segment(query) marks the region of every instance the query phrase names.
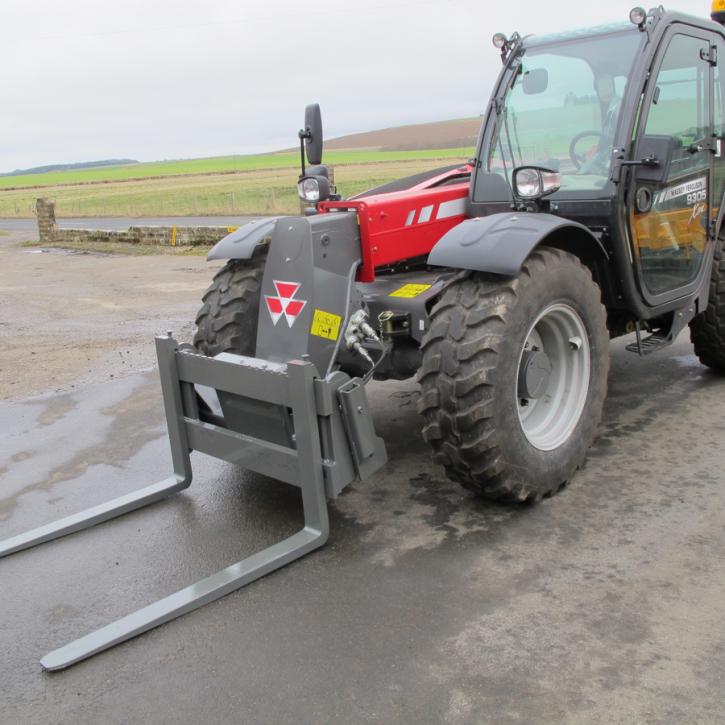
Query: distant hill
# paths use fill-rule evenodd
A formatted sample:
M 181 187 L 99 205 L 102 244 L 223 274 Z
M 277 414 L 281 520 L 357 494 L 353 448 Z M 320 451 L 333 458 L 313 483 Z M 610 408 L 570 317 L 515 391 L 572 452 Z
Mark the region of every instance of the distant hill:
M 399 126 L 352 134 L 334 138 L 325 138 L 324 145 L 325 149 L 330 150 L 414 151 L 421 150 L 475 147 L 483 118 L 471 118 Z M 295 151 L 295 148 L 285 149 L 282 153 Z
M 325 141 L 325 149 L 336 150 L 368 149 L 386 151 L 475 147 L 482 119 L 477 117 L 473 118 L 402 126 L 343 136 Z
M 31 174 L 40 174 L 48 172 L 64 171 L 111 166 L 134 164 L 139 162 L 132 159 L 109 159 L 97 161 L 62 164 L 46 165 L 24 169 L 18 169 L 14 171 L 6 173 L 0 173 L 0 176 L 15 176 Z
M 133 159 L 107 159 L 98 161 L 45 165 L 0 174 L 0 189 L 5 189 L 78 182 L 89 183 L 100 181 L 200 173 L 233 173 L 242 169 L 264 168 L 265 164 L 272 168 L 281 168 L 284 162 L 282 157 L 298 152 L 298 146 L 284 150 L 253 155 L 178 159 L 140 163 Z M 454 150 L 475 148 L 482 118 L 476 117 L 394 127 L 352 134 L 325 140 L 325 149 L 343 155 L 350 151 L 355 155 L 380 152 L 388 154 L 402 152 L 399 158 L 408 157 L 423 158 L 437 151 L 436 158 L 453 154 Z M 59 173 L 60 177 L 37 180 L 31 177 Z M 357 163 L 360 158 L 353 158 L 343 161 L 338 157 L 337 163 Z M 416 152 L 423 152 L 417 157 Z

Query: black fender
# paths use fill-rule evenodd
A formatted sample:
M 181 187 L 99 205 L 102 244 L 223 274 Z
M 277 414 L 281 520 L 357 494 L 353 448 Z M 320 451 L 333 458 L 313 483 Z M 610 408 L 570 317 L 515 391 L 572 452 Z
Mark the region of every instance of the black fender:
M 531 212 L 507 212 L 467 219 L 451 229 L 435 244 L 428 257 L 428 263 L 432 265 L 512 276 L 518 275 L 525 260 L 538 245 L 551 241 L 552 245 L 589 259 L 593 256 L 592 251 L 606 261 L 608 255 L 600 240 L 584 225 L 552 214 Z M 574 245 L 568 239 L 564 244 L 558 243 L 562 237 L 576 236 Z
M 280 216 L 260 219 L 247 223 L 221 239 L 210 251 L 207 256 L 207 260 L 230 259 L 250 259 L 253 255 L 256 248 L 273 236 L 278 221 L 293 218 Z

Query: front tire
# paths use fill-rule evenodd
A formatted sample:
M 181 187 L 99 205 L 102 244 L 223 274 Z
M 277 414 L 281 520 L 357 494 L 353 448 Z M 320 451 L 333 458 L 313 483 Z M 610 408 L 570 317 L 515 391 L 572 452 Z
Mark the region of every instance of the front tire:
M 539 248 L 528 257 L 518 277 L 510 278 L 478 273 L 451 283 L 431 312 L 431 325 L 423 341 L 423 358 L 418 377 L 421 387 L 420 411 L 424 418 L 423 436 L 450 478 L 488 498 L 520 502 L 539 499 L 557 491 L 583 462 L 599 426 L 607 387 L 609 336 L 600 291 L 587 268 L 574 256 L 557 249 Z

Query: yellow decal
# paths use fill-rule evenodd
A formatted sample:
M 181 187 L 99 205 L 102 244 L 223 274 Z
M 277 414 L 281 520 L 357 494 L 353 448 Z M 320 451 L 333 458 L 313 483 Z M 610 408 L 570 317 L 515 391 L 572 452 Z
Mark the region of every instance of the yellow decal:
M 418 296 L 430 288 L 433 285 L 427 284 L 407 284 L 388 295 L 392 297 L 409 298 L 413 298 Z
M 229 226 L 231 227 L 227 227 L 227 232 L 230 233 L 231 233 L 237 230 L 238 228 L 239 227 Z
M 310 334 L 330 340 L 337 340 L 342 319 L 339 315 L 321 310 L 315 308 L 311 327 Z

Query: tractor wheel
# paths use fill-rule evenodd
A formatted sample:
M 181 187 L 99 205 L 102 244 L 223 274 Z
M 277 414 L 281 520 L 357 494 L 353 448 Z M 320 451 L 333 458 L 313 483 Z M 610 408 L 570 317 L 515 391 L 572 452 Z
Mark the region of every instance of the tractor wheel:
M 255 352 L 261 284 L 267 254 L 259 254 L 249 260 L 231 260 L 216 273 L 211 284 L 202 298 L 203 304 L 196 317 L 197 330 L 193 342 L 196 349 L 205 355 L 212 356 L 222 352 L 230 352 L 245 355 L 253 356 Z
M 423 438 L 432 446 L 435 460 L 443 465 L 448 476 L 470 490 L 492 499 L 525 502 L 555 493 L 581 466 L 598 430 L 607 386 L 609 336 L 600 291 L 587 268 L 574 256 L 552 248 L 539 248 L 528 257 L 518 277 L 510 278 L 478 273 L 456 281 L 447 288 L 431 312 L 431 325 L 423 341 L 423 358 L 418 377 L 421 387 L 420 411 L 424 418 Z
M 708 306 L 704 311 L 696 316 L 690 323 L 690 334 L 695 352 L 702 364 L 720 372 L 725 372 L 725 239 L 720 239 L 713 258 Z

